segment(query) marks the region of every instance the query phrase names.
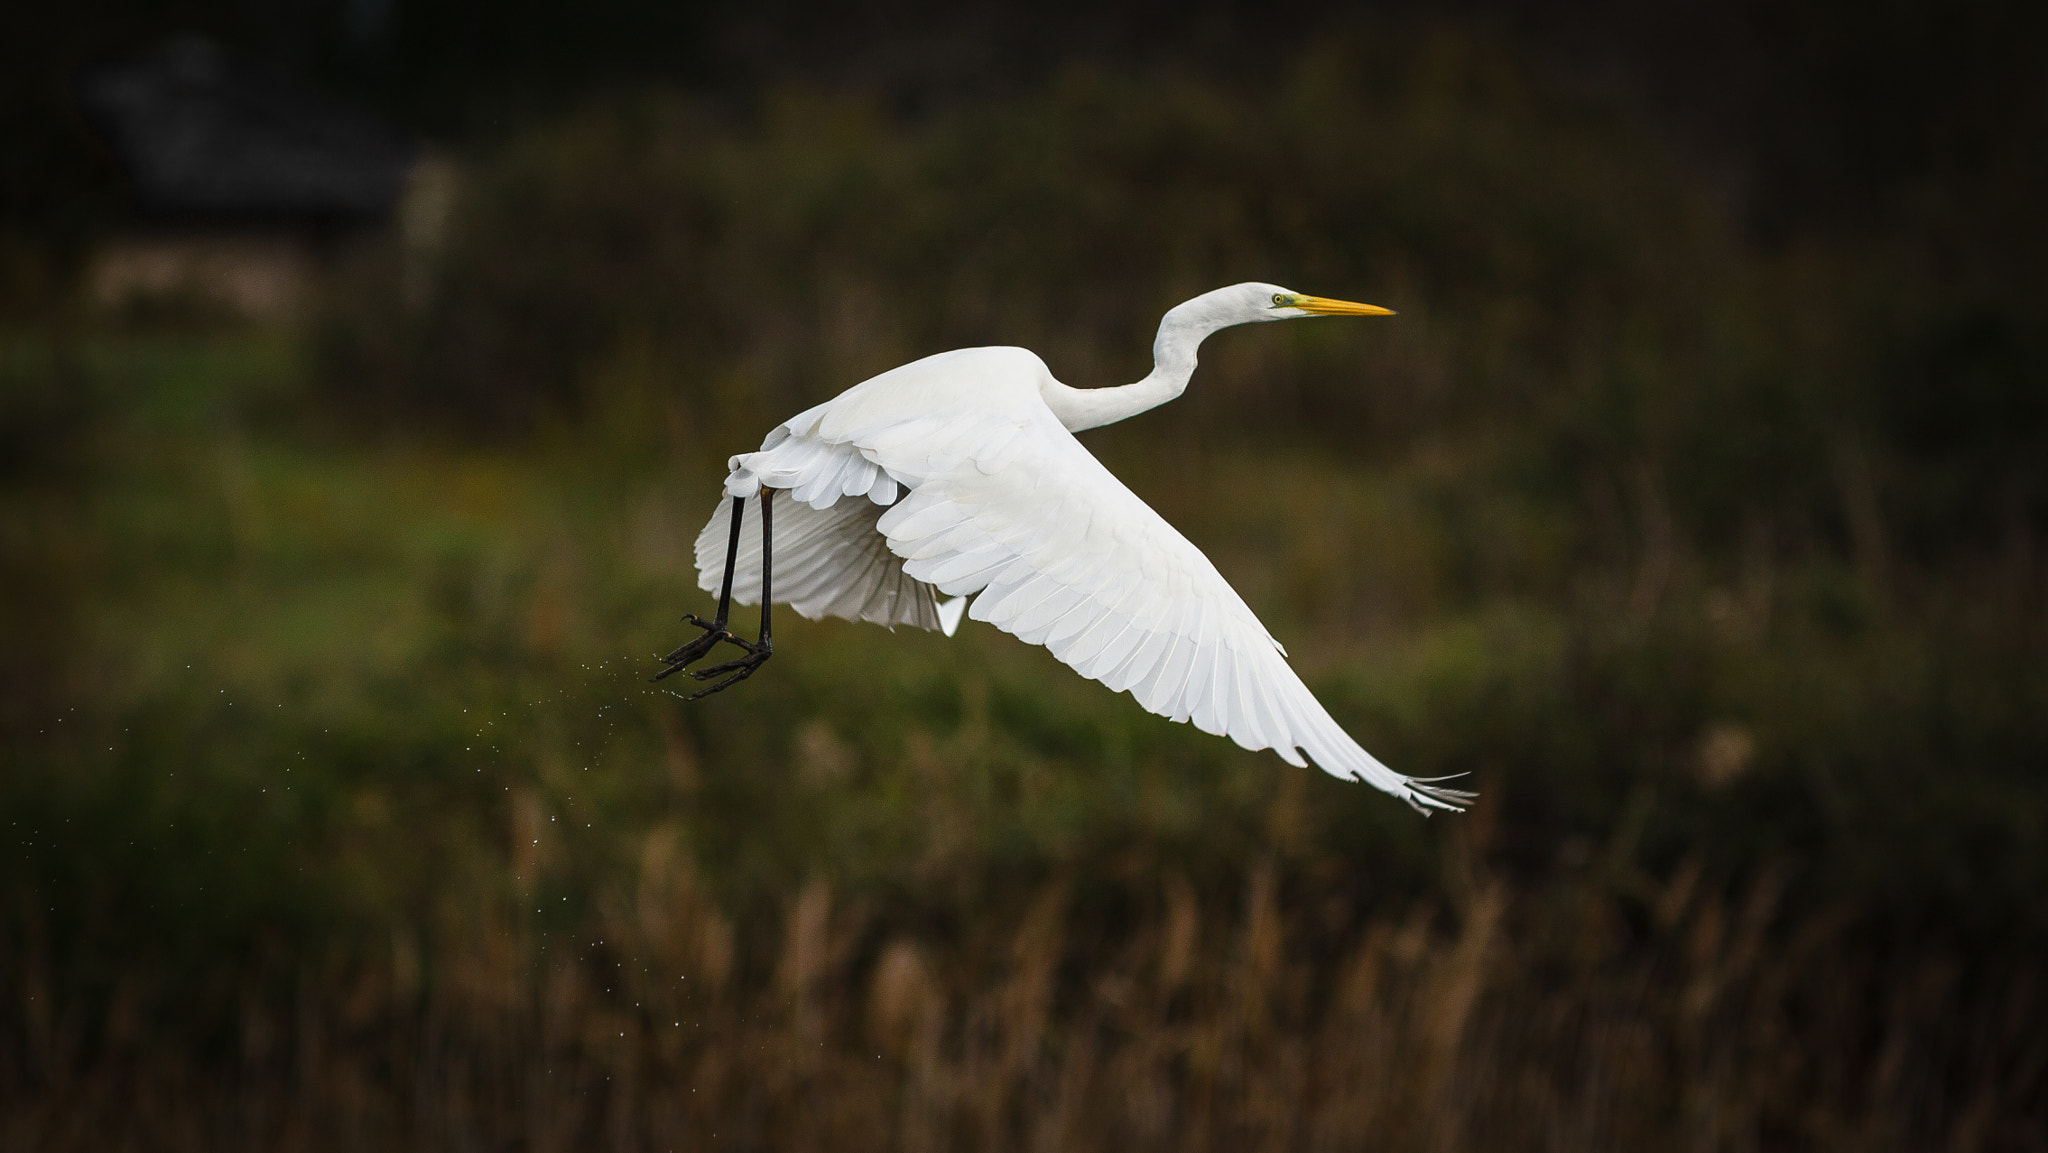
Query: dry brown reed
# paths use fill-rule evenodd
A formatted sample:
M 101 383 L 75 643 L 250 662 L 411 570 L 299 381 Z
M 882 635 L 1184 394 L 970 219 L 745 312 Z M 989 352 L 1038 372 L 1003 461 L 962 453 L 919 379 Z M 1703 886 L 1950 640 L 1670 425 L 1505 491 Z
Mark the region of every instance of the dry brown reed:
M 1237 907 L 1211 906 L 1170 866 L 1130 871 L 1127 924 L 1088 924 L 1076 893 L 1102 879 L 1059 875 L 954 939 L 893 924 L 816 878 L 745 918 L 723 908 L 700 881 L 675 830 L 647 836 L 633 892 L 615 892 L 581 934 L 546 933 L 512 910 L 448 910 L 437 932 L 299 974 L 294 995 L 241 997 L 239 1029 L 211 1055 L 154 1041 L 117 1008 L 93 1025 L 49 1001 L 50 976 L 27 957 L 9 999 L 27 1013 L 24 1062 L 0 1072 L 6 1149 L 375 1149 L 1434 1150 L 2040 1148 L 2044 1068 L 2039 976 L 2014 969 L 2001 988 L 1959 988 L 1957 958 L 1866 955 L 1846 915 L 1784 923 L 1781 872 L 1720 892 L 1690 863 L 1625 895 L 1590 881 L 1566 889 L 1515 890 L 1471 867 L 1453 899 L 1365 916 L 1335 936 L 1314 877 L 1268 857 L 1250 866 Z

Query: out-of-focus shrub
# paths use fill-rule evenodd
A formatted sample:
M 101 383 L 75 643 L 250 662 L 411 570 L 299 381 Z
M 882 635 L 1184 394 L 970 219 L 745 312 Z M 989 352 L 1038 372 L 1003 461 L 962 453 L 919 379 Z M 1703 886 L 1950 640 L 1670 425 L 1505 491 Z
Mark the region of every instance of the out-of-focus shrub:
M 623 349 L 650 350 L 683 403 L 712 408 L 734 392 L 764 412 L 802 404 L 906 358 L 968 343 L 1021 343 L 1039 350 L 1072 384 L 1112 384 L 1141 375 L 1152 327 L 1165 306 L 1215 285 L 1253 278 L 1385 302 L 1404 311 L 1403 322 L 1355 332 L 1264 333 L 1256 348 L 1222 337 L 1192 399 L 1207 417 L 1293 431 L 1336 428 L 1386 444 L 1455 419 L 1507 419 L 1554 407 L 1559 392 L 1631 372 L 1630 389 L 1689 364 L 1688 381 L 1711 377 L 1710 317 L 1693 315 L 1730 277 L 1729 234 L 1652 141 L 1632 125 L 1545 92 L 1485 42 L 1445 38 L 1413 53 L 1363 38 L 1304 59 L 1268 85 L 1233 87 L 1175 77 L 1077 73 L 1032 98 L 895 121 L 853 97 L 785 90 L 742 119 L 660 92 L 606 101 L 470 159 L 445 245 L 432 253 L 396 244 L 362 267 L 330 330 L 329 386 L 342 401 L 498 429 L 585 405 Z

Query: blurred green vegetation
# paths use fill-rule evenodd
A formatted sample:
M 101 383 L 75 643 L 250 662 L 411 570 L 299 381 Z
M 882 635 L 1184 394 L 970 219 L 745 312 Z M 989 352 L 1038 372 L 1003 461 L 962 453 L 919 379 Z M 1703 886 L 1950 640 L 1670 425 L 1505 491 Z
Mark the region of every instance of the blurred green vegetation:
M 167 1119 L 160 1143 L 321 1145 L 391 1138 L 553 1145 L 920 1143 L 1338 1143 L 1358 1125 L 1394 1144 L 2039 1147 L 2048 1131 L 2039 983 L 2048 881 L 2048 344 L 2039 289 L 1960 274 L 1935 240 L 1751 242 L 1710 187 L 1627 114 L 1546 81 L 1485 36 L 1409 30 L 1332 42 L 1259 85 L 1075 70 L 1042 91 L 904 121 L 847 95 L 785 88 L 744 116 L 659 90 L 609 98 L 463 158 L 446 226 L 397 230 L 348 254 L 314 323 L 296 331 L 71 317 L 0 338 L 7 768 L 0 770 L 0 1088 L 28 1145 L 84 1147 L 129 1131 L 83 1104 L 147 1101 Z M 1475 813 L 1426 823 L 1389 799 L 1167 723 L 988 628 L 938 636 L 779 618 L 777 659 L 743 688 L 689 707 L 645 680 L 699 595 L 689 552 L 726 460 L 781 418 L 887 366 L 948 346 L 1021 343 L 1076 386 L 1137 379 L 1159 311 L 1198 290 L 1253 277 L 1397 308 L 1393 321 L 1272 326 L 1218 335 L 1185 399 L 1088 443 L 1230 576 L 1349 730 L 1403 772 L 1473 774 Z M 1379 1098 L 1358 1086 L 1413 1066 Z

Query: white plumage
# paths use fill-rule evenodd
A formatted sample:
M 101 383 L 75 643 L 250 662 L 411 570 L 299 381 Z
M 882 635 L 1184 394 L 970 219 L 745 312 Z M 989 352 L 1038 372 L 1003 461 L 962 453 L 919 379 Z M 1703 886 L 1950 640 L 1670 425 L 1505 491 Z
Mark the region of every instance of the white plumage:
M 1393 772 L 1348 736 L 1293 672 L 1282 648 L 1203 554 L 1095 459 L 1072 434 L 1154 407 L 1183 391 L 1202 337 L 1231 324 L 1323 314 L 1383 314 L 1387 310 L 1296 294 L 1269 284 L 1243 284 L 1200 296 L 1165 315 L 1155 347 L 1155 370 L 1143 381 L 1119 388 L 1075 390 L 1057 382 L 1039 357 L 1021 348 L 976 348 L 937 354 L 880 374 L 776 427 L 757 451 L 732 458 L 725 494 L 751 498 L 764 486 L 788 492 L 773 508 L 773 599 L 808 617 L 830 616 L 953 632 L 963 597 L 973 597 L 967 615 L 1046 648 L 1080 674 L 1132 695 L 1148 710 L 1302 765 L 1304 755 L 1330 774 L 1371 784 L 1425 811 L 1458 808 L 1470 795 Z M 696 542 L 701 586 L 715 595 L 724 579 L 732 500 L 723 500 Z M 744 605 L 760 602 L 760 536 L 743 532 L 733 567 L 732 599 Z

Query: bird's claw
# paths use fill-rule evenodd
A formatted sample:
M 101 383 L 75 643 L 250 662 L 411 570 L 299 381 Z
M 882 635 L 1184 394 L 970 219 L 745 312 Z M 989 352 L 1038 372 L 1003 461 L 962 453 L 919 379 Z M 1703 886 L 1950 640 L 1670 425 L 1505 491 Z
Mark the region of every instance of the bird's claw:
M 705 620 L 694 614 L 685 614 L 683 621 L 704 630 L 701 635 L 687 642 L 659 659 L 666 667 L 651 680 L 657 682 L 676 673 L 684 671 L 688 665 L 707 656 L 721 641 L 731 643 L 749 652 L 754 651 L 755 647 L 737 637 L 721 622 Z
M 697 680 L 709 680 L 724 675 L 723 679 L 685 698 L 694 701 L 721 691 L 749 677 L 770 658 L 772 650 L 764 645 L 750 644 L 737 638 L 728 638 L 747 651 L 746 655 L 731 661 L 699 670 L 690 670 L 688 675 Z
M 696 700 L 720 691 L 748 677 L 768 659 L 772 651 L 766 643 L 748 642 L 735 635 L 721 622 L 704 620 L 694 614 L 685 614 L 683 621 L 705 631 L 660 659 L 666 667 L 651 680 L 657 682 L 682 671 L 699 681 L 725 676 L 722 680 L 689 696 L 687 700 Z M 687 669 L 688 665 L 709 655 L 720 642 L 729 643 L 742 650 L 744 655 L 734 660 L 697 670 Z

